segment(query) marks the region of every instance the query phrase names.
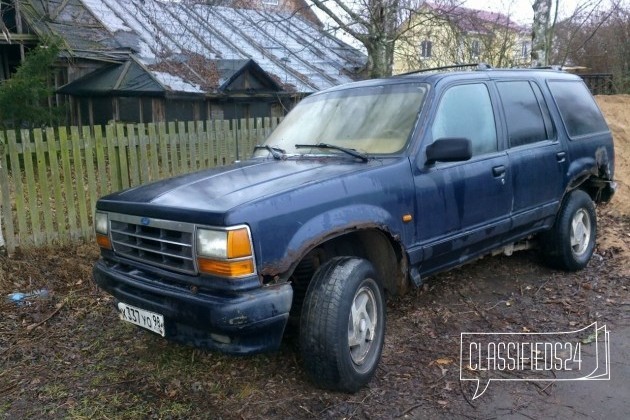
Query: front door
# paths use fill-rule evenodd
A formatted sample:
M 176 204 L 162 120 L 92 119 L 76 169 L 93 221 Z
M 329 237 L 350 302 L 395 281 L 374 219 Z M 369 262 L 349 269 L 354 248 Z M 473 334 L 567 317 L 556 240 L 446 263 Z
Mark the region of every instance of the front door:
M 485 82 L 452 85 L 441 96 L 418 158 L 414 178 L 416 193 L 416 251 L 421 252 L 421 273 L 427 274 L 466 260 L 471 256 L 489 248 L 509 231 L 512 202 L 511 173 L 508 156 L 498 139 L 495 108 L 492 103 L 489 87 Z M 439 138 L 465 137 L 472 141 L 473 155 L 469 161 L 449 163 L 437 163 L 431 166 L 423 166 L 426 146 Z

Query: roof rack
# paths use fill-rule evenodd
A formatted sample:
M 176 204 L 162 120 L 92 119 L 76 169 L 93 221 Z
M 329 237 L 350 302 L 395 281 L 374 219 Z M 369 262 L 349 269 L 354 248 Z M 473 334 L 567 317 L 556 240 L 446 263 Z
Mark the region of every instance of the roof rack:
M 529 68 L 534 69 L 548 69 L 558 71 L 563 71 L 563 66 L 561 65 L 548 65 L 546 66 L 534 66 Z
M 400 74 L 394 75 L 394 77 L 403 76 L 421 73 L 434 71 L 451 70 L 455 69 L 458 70 L 463 70 L 475 67 L 471 70 L 488 70 L 493 68 L 489 64 L 485 63 L 470 63 L 468 64 L 460 64 L 452 65 L 423 69 L 416 70 Z

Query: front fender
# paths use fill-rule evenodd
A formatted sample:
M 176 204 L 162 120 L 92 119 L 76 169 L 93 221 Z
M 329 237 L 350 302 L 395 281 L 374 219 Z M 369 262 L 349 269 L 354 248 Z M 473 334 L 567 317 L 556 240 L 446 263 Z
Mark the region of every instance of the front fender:
M 378 229 L 387 233 L 393 237 L 400 237 L 400 223 L 386 210 L 376 206 L 365 204 L 353 204 L 324 212 L 313 217 L 301 225 L 292 237 L 283 253 L 281 258 L 276 261 L 266 263 L 260 270 L 260 274 L 267 276 L 275 276 L 289 274 L 306 254 L 320 244 L 329 240 L 347 233 L 364 229 Z M 390 227 L 394 227 L 395 231 L 391 231 Z

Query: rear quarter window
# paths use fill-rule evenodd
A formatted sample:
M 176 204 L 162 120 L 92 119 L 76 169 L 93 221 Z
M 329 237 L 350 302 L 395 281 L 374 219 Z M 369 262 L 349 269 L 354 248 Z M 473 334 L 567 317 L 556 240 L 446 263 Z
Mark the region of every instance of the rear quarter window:
M 549 81 L 548 84 L 557 106 L 568 134 L 571 138 L 608 131 L 607 125 L 598 107 L 586 86 L 580 81 Z

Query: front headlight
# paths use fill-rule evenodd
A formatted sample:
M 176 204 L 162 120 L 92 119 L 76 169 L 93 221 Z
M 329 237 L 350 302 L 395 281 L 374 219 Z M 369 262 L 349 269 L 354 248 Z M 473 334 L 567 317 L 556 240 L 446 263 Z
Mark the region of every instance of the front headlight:
M 96 235 L 96 240 L 99 246 L 106 249 L 112 249 L 111 242 L 109 238 L 109 226 L 108 217 L 107 213 L 95 211 L 94 223 Z
M 196 242 L 197 264 L 200 272 L 208 274 L 218 275 L 224 277 L 241 277 L 255 273 L 251 238 L 248 227 L 244 226 L 225 230 L 221 230 L 202 228 L 198 228 L 196 232 Z
M 95 212 L 95 229 L 96 233 L 99 233 L 104 235 L 108 235 L 108 217 L 107 213 L 100 212 L 96 211 L 98 212 Z
M 228 231 L 222 231 L 203 229 L 197 229 L 197 255 L 223 259 L 227 258 L 227 243 Z

